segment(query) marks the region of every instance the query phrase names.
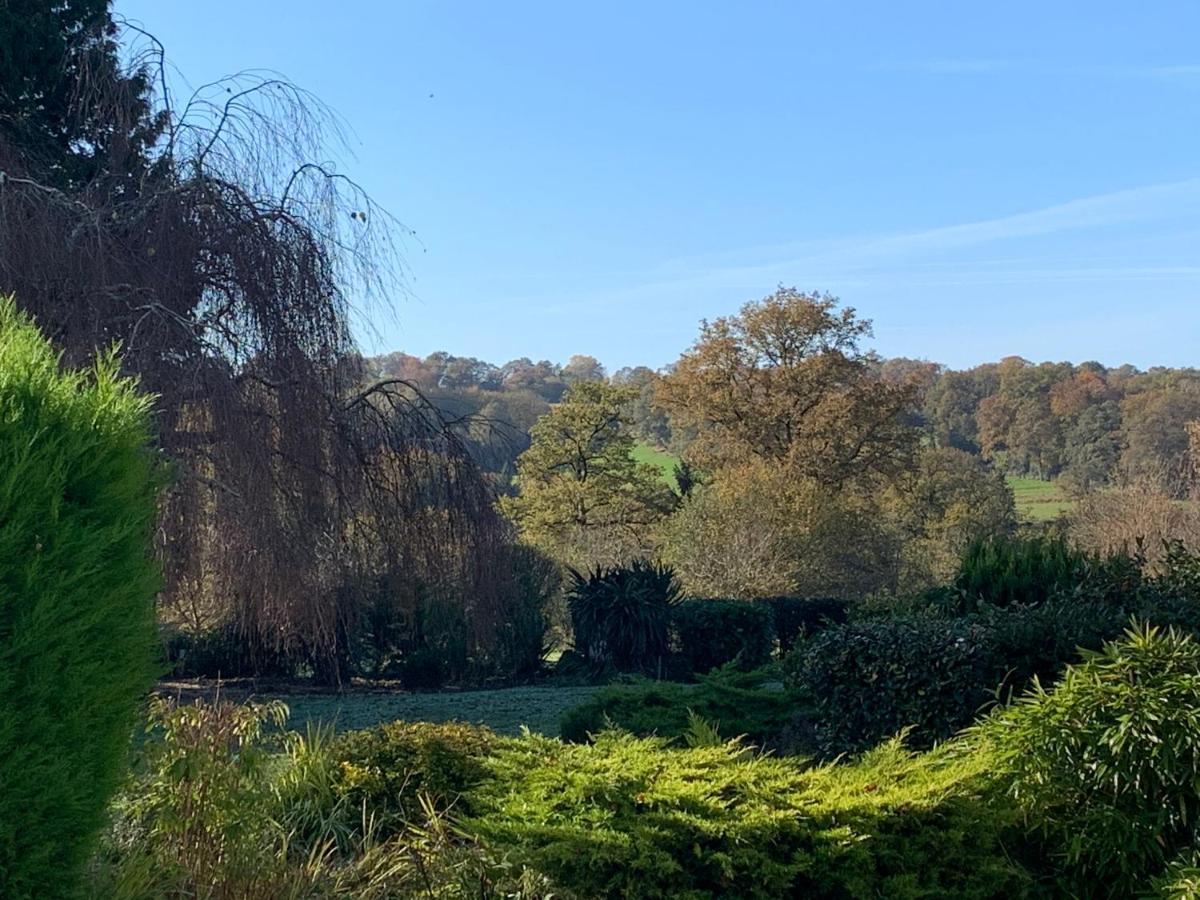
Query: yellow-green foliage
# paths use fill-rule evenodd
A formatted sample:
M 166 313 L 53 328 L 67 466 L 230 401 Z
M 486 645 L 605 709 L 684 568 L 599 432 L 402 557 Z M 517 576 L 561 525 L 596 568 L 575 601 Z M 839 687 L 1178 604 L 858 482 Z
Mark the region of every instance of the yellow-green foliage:
M 570 891 L 586 897 L 930 897 L 995 897 L 1019 895 L 1025 882 L 998 847 L 1009 818 L 1003 809 L 993 810 L 979 799 L 988 762 L 982 754 L 966 755 L 953 748 L 915 757 L 893 741 L 852 765 L 807 768 L 797 760 L 759 756 L 735 744 L 672 750 L 664 740 L 607 732 L 592 745 L 568 745 L 536 736 L 505 745 L 492 757 L 493 776 L 475 792 L 480 811 L 468 827 Z
M 462 807 L 463 794 L 489 774 L 484 761 L 499 739 L 489 729 L 460 723 L 393 722 L 368 730 L 348 733 L 337 739 L 330 748 L 330 756 L 336 768 L 334 789 L 356 809 L 368 808 L 386 833 L 420 818 L 422 796 L 430 798 L 440 807 Z
M 1074 895 L 1125 898 L 1145 889 L 1176 857 L 1195 848 L 1200 840 L 1200 644 L 1182 633 L 1141 626 L 1099 652 L 1088 652 L 1049 692 L 1037 686 L 1017 704 L 999 711 L 975 731 L 991 745 L 1011 793 L 1043 840 Z
M 149 549 L 159 480 L 148 446 L 149 403 L 132 382 L 119 377 L 116 356 L 104 354 L 88 372 L 62 372 L 56 353 L 11 300 L 0 300 L 0 896 L 46 898 L 72 893 L 104 819 L 105 806 L 119 783 L 139 704 L 155 675 L 154 597 L 159 577 Z

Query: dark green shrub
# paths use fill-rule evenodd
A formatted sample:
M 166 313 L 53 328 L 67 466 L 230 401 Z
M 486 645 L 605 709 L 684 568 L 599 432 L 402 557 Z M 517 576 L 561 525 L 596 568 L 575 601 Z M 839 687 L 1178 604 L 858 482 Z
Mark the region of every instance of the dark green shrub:
M 947 738 L 966 726 L 988 705 L 1026 687 L 1032 678 L 1052 679 L 1078 657 L 1079 648 L 1095 650 L 1122 633 L 1132 613 L 1155 622 L 1194 630 L 1200 627 L 1200 603 L 1145 591 L 1123 603 L 1066 596 L 1035 607 L 1014 606 L 956 618 L 900 617 L 847 624 L 826 630 L 787 656 L 782 664 L 789 687 L 811 698 L 811 711 L 804 713 L 822 753 L 831 754 L 864 750 L 906 727 L 912 727 L 911 740 L 919 747 Z
M 568 741 L 585 742 L 611 725 L 640 736 L 656 735 L 674 740 L 688 732 L 690 714 L 698 715 L 728 738 L 742 736 L 759 745 L 769 742 L 787 725 L 796 708 L 797 700 L 785 691 L 763 686 L 769 676 L 762 672 L 741 673 L 725 670 L 719 670 L 691 685 L 668 682 L 642 682 L 630 685 L 613 685 L 599 691 L 586 702 L 564 713 L 560 728 L 562 737 Z
M 985 808 L 978 795 L 987 756 L 943 751 L 914 757 L 892 742 L 855 764 L 806 769 L 799 761 L 759 755 L 729 744 L 672 750 L 662 741 L 608 731 L 592 745 L 572 745 L 534 736 L 505 744 L 492 758 L 493 776 L 472 793 L 477 812 L 466 827 L 519 862 L 532 867 L 575 896 L 593 898 L 671 898 L 886 897 L 893 900 L 922 897 L 993 898 L 1020 896 L 1027 880 L 1006 857 L 1000 842 L 1011 818 L 1007 808 Z
M 849 601 L 833 598 L 806 598 L 781 596 L 755 601 L 764 604 L 770 610 L 774 629 L 781 655 L 789 652 L 801 638 L 815 634 L 832 625 L 846 623 L 848 616 Z
M 1077 896 L 1130 897 L 1147 888 L 1177 855 L 1196 847 L 1200 837 L 1200 644 L 1179 632 L 1140 626 L 1098 652 L 1089 652 L 1048 691 L 1038 685 L 1013 706 L 1000 710 L 976 732 L 992 741 L 1013 798 L 1044 836 Z
M 1074 550 L 1063 540 L 1042 537 L 1018 538 L 1004 536 L 975 541 L 964 554 L 955 583 L 969 610 L 981 606 L 1005 607 L 1013 604 L 1036 605 L 1063 591 L 1068 591 L 1083 581 L 1095 560 L 1082 552 Z
M 293 677 L 297 674 L 296 662 L 274 648 L 257 646 L 246 636 L 240 634 L 231 626 L 223 626 L 197 634 L 178 632 L 169 633 L 164 640 L 165 654 L 170 676 L 186 678 Z
M 824 631 L 792 653 L 784 663 L 789 685 L 811 697 L 813 726 L 819 749 L 826 755 L 862 751 L 911 726 L 913 743 L 923 746 L 948 737 L 969 723 L 991 698 L 1006 669 L 993 651 L 991 629 L 979 619 L 946 620 L 900 618 L 840 626 Z
M 691 673 L 704 674 L 715 668 L 734 662 L 743 670 L 751 670 L 765 665 L 771 655 L 774 637 L 770 611 L 764 606 L 749 601 L 688 599 L 677 604 L 672 611 L 672 623 L 677 651 Z
M 484 760 L 499 741 L 488 729 L 460 723 L 435 724 L 422 722 L 410 723 L 397 721 L 366 730 L 347 733 L 338 737 L 330 748 L 329 755 L 337 768 L 336 793 L 349 799 L 351 809 L 369 809 L 385 832 L 421 820 L 420 795 L 425 794 L 441 807 L 453 806 L 461 811 L 464 792 L 480 783 L 488 775 Z
M 571 569 L 567 598 L 574 635 L 575 649 L 593 666 L 602 667 L 610 665 L 623 672 L 654 672 L 662 667 L 670 648 L 671 608 L 680 601 L 681 592 L 672 570 L 644 561 L 636 561 L 629 566 L 597 569 L 585 575 Z
M 491 671 L 501 677 L 523 679 L 535 675 L 542 669 L 553 642 L 551 632 L 552 619 L 563 618 L 556 608 L 561 606 L 561 570 L 556 562 L 533 547 L 518 544 L 508 548 L 509 578 L 505 583 L 505 603 L 497 628 Z
M 120 779 L 140 703 L 155 678 L 157 642 L 153 613 L 159 574 L 150 549 L 160 477 L 158 464 L 148 450 L 150 401 L 119 375 L 115 355 L 103 355 L 89 372 L 61 372 L 57 355 L 11 301 L 0 300 L 0 895 L 7 897 L 54 897 L 72 893 L 104 819 L 105 807 Z

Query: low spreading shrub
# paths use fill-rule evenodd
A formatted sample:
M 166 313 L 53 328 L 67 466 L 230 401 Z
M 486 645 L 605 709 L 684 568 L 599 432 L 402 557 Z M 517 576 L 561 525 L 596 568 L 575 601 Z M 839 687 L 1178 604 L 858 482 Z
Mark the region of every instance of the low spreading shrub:
M 644 561 L 636 561 L 629 566 L 597 569 L 586 574 L 571 570 L 567 598 L 574 636 L 575 649 L 590 665 L 600 668 L 611 666 L 622 672 L 657 672 L 664 664 L 670 649 L 670 629 L 672 608 L 680 601 L 681 592 L 672 570 Z
M 979 787 L 987 762 L 981 754 L 957 756 L 948 751 L 914 757 L 893 741 L 854 765 L 806 769 L 794 760 L 759 756 L 733 744 L 670 750 L 664 741 L 608 731 L 592 745 L 572 745 L 534 736 L 504 745 L 491 760 L 493 775 L 476 792 L 479 813 L 466 823 L 468 829 L 577 896 L 657 898 L 760 897 L 1020 897 L 1025 877 L 1005 856 L 1000 840 L 1012 819 L 1006 808 L 990 809 L 979 801 Z
M 485 728 L 458 723 L 392 722 L 372 729 L 347 733 L 335 740 L 328 751 L 337 771 L 335 792 L 350 799 L 351 808 L 371 810 L 385 834 L 419 820 L 422 811 L 421 796 L 427 797 L 439 808 L 461 805 L 466 792 L 480 783 L 488 775 L 484 761 L 499 739 Z
M 833 598 L 809 598 L 781 596 L 755 601 L 766 606 L 771 612 L 773 626 L 781 655 L 789 652 L 800 639 L 817 633 L 832 625 L 845 623 L 848 617 L 849 601 Z
M 1178 631 L 1140 627 L 1098 652 L 1089 652 L 1049 691 L 1038 685 L 1018 702 L 996 713 L 975 732 L 990 740 L 1011 794 L 1034 827 L 1041 832 L 1062 868 L 1064 879 L 1077 896 L 1132 897 L 1162 875 L 1174 859 L 1196 847 L 1200 837 L 1200 644 Z
M 610 686 L 602 689 L 586 702 L 567 711 L 561 721 L 561 735 L 567 741 L 584 742 L 611 726 L 642 736 L 658 735 L 679 744 L 688 731 L 694 714 L 728 737 L 742 736 L 759 745 L 771 742 L 789 722 L 796 708 L 796 699 L 788 693 L 764 684 L 770 676 L 763 672 L 741 673 L 729 670 L 718 670 L 693 685 L 654 681 Z
M 766 606 L 747 601 L 725 600 L 687 599 L 675 606 L 672 612 L 672 629 L 675 635 L 676 651 L 689 673 L 704 674 L 718 667 L 733 663 L 743 670 L 751 670 L 765 665 L 770 658 L 774 642 L 774 635 L 770 610 Z
M 73 895 L 104 820 L 106 804 L 120 783 L 141 703 L 157 675 L 154 600 L 160 576 L 151 549 L 161 468 L 149 449 L 151 400 L 120 375 L 116 355 L 104 354 L 89 371 L 63 371 L 58 355 L 11 300 L 0 299 L 0 896 L 48 898 Z

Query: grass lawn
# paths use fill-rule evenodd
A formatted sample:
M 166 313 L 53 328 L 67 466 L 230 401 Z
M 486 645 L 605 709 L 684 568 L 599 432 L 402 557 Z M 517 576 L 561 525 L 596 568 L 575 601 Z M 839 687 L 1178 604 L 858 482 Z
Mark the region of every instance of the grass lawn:
M 634 445 L 632 455 L 637 462 L 653 465 L 660 469 L 663 477 L 672 488 L 678 488 L 674 476 L 674 468 L 680 461 L 678 456 L 643 442 L 639 442 Z
M 383 722 L 397 720 L 438 722 L 457 721 L 486 725 L 500 733 L 516 735 L 523 724 L 532 731 L 558 736 L 560 717 L 566 710 L 587 700 L 598 688 L 593 686 L 571 687 L 520 687 L 492 690 L 415 693 L 367 689 L 347 691 L 341 694 L 279 688 L 262 690 L 252 694 L 246 688 L 222 687 L 222 693 L 234 699 L 283 700 L 290 709 L 288 728 L 303 731 L 308 723 L 330 723 L 338 731 L 367 728 Z M 181 693 L 185 699 L 213 693 L 211 687 L 201 687 L 195 682 L 170 682 L 160 685 L 160 692 L 170 695 Z
M 1009 476 L 1007 482 L 1013 491 L 1018 518 L 1024 521 L 1038 522 L 1049 521 L 1071 510 L 1073 504 L 1062 492 L 1054 482 L 1031 478 L 1025 478 Z

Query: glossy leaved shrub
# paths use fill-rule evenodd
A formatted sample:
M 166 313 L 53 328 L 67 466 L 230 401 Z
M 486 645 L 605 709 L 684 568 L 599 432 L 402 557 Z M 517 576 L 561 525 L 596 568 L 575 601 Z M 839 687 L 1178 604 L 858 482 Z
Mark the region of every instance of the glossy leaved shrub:
M 750 601 L 707 599 L 686 599 L 675 606 L 671 615 L 677 653 L 689 672 L 702 675 L 727 664 L 734 664 L 745 671 L 763 666 L 770 658 L 774 644 L 774 632 L 770 610 L 764 605 Z

